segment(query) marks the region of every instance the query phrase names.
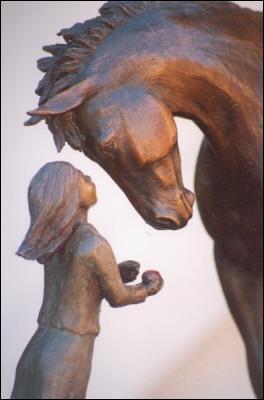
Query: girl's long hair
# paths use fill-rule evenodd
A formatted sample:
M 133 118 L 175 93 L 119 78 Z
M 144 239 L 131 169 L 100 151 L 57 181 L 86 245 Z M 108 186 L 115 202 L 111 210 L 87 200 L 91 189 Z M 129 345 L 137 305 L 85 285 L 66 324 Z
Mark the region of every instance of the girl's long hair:
M 42 264 L 47 257 L 53 254 L 58 247 L 62 245 L 72 232 L 77 219 L 77 213 L 79 206 L 79 202 L 78 179 L 80 172 L 73 167 L 70 163 L 64 162 L 52 162 L 44 165 L 33 178 L 28 189 L 28 196 L 29 208 L 31 220 L 29 229 L 24 240 L 16 253 L 24 258 L 33 260 L 37 259 Z

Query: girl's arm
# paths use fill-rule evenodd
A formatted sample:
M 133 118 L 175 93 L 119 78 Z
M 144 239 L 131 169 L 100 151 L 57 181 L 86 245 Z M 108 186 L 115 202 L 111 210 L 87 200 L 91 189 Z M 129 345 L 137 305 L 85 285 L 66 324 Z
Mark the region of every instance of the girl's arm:
M 111 248 L 109 244 L 102 238 L 99 235 L 96 239 L 96 244 L 92 252 L 92 256 L 94 271 L 98 277 L 105 297 L 112 307 L 117 307 L 144 302 L 147 296 L 155 294 L 160 290 L 163 284 L 163 281 L 159 274 L 156 274 L 155 279 L 153 279 L 153 274 L 151 280 L 144 279 L 142 283 L 135 285 L 126 286 L 122 281 L 118 266 Z

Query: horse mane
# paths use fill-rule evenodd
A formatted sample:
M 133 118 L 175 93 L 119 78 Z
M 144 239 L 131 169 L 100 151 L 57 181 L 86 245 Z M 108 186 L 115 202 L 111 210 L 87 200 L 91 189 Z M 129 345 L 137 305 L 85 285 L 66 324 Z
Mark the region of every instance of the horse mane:
M 36 94 L 40 96 L 39 105 L 44 103 L 55 95 L 68 88 L 73 84 L 74 79 L 84 62 L 88 61 L 95 51 L 97 47 L 114 29 L 123 24 L 129 19 L 139 14 L 149 7 L 153 6 L 154 1 L 110 1 L 103 5 L 99 10 L 100 16 L 86 21 L 82 23 L 76 23 L 71 28 L 63 29 L 56 35 L 63 37 L 65 43 L 43 46 L 43 50 L 53 55 L 51 56 L 42 58 L 37 61 L 37 66 L 45 75 L 40 81 L 36 90 Z M 84 135 L 81 133 L 76 120 L 76 116 L 73 111 L 69 111 L 61 115 L 53 116 L 49 116 L 45 118 L 49 128 L 53 135 L 57 151 L 61 150 L 66 140 L 71 147 L 81 151 L 81 146 Z M 37 116 L 32 116 L 24 125 L 34 125 L 44 118 Z
M 99 11 L 101 15 L 95 18 L 86 21 L 82 23 L 77 23 L 70 28 L 62 29 L 57 36 L 62 36 L 66 43 L 44 46 L 43 50 L 52 54 L 52 56 L 41 58 L 37 63 L 38 67 L 45 75 L 37 87 L 36 92 L 40 97 L 39 104 L 43 103 L 60 92 L 70 87 L 75 77 L 83 63 L 88 61 L 93 54 L 99 44 L 116 28 L 131 18 L 153 5 L 154 1 L 130 1 L 126 2 L 118 1 L 113 1 L 103 5 Z
M 40 81 L 36 90 L 36 94 L 40 96 L 39 105 L 45 103 L 46 101 L 62 91 L 72 86 L 75 78 L 83 64 L 89 62 L 97 47 L 111 32 L 131 19 L 150 8 L 161 8 L 175 6 L 171 3 L 187 3 L 180 1 L 108 1 L 99 10 L 100 16 L 86 21 L 82 23 L 76 23 L 71 28 L 63 29 L 57 35 L 63 37 L 65 43 L 44 46 L 43 50 L 51 54 L 52 56 L 42 58 L 38 60 L 37 66 L 45 75 Z M 80 132 L 74 111 L 69 111 L 61 115 L 49 116 L 45 118 L 49 128 L 53 134 L 57 150 L 60 151 L 66 141 L 75 149 L 81 150 L 81 144 L 84 139 L 84 135 Z M 227 1 L 214 2 L 200 1 L 189 3 L 196 3 L 191 7 L 200 7 L 210 3 L 210 7 L 217 7 L 225 5 L 229 9 L 237 8 L 241 10 L 240 7 Z M 26 125 L 33 125 L 39 122 L 44 117 L 38 116 L 34 116 L 26 122 Z

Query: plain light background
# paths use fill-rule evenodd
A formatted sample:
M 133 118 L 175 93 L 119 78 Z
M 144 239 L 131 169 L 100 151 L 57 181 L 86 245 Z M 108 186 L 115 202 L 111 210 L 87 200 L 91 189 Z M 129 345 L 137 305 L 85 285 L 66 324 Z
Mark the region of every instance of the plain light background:
M 101 316 L 101 335 L 96 339 L 92 371 L 87 396 L 94 399 L 105 398 L 254 398 L 248 378 L 243 344 L 228 311 L 217 276 L 212 255 L 212 242 L 202 226 L 196 205 L 193 218 L 185 229 L 178 231 L 156 231 L 146 224 L 132 207 L 123 193 L 111 179 L 98 165 L 67 145 L 58 155 L 51 134 L 43 122 L 29 129 L 23 126 L 27 111 L 36 107 L 38 99 L 34 91 L 43 74 L 36 68 L 36 60 L 45 55 L 41 49 L 43 45 L 63 41 L 55 35 L 61 29 L 96 16 L 103 1 L 4 1 L 2 5 L 3 25 L 3 63 L 2 92 L 3 96 L 2 179 L 2 300 L 2 398 L 9 398 L 14 380 L 15 368 L 23 350 L 37 327 L 36 321 L 43 295 L 43 267 L 36 262 L 27 261 L 14 255 L 29 226 L 29 215 L 27 201 L 27 190 L 30 180 L 43 164 L 56 160 L 66 160 L 92 177 L 97 187 L 98 203 L 89 213 L 88 219 L 110 243 L 118 261 L 133 259 L 140 261 L 142 270 L 155 268 L 160 270 L 165 280 L 165 286 L 159 294 L 148 299 L 144 304 L 114 310 L 104 301 Z M 202 138 L 202 134 L 192 122 L 177 118 L 183 177 L 186 187 L 193 190 L 195 163 Z M 263 6 L 261 1 L 236 1 L 241 5 L 260 10 Z

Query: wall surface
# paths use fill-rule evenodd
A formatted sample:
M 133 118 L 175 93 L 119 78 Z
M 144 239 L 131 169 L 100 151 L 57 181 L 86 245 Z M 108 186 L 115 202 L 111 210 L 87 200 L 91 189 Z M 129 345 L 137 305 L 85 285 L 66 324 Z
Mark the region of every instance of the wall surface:
M 36 60 L 43 56 L 41 48 L 44 44 L 51 44 L 62 41 L 54 35 L 62 28 L 95 16 L 103 2 L 99 1 L 12 1 L 2 2 L 3 30 L 3 72 L 2 89 L 3 97 L 2 178 L 2 300 L 2 398 L 9 398 L 13 383 L 16 365 L 23 350 L 36 328 L 36 321 L 42 298 L 43 288 L 43 271 L 40 265 L 15 256 L 15 252 L 27 231 L 29 220 L 27 201 L 27 188 L 32 177 L 43 164 L 55 160 L 66 160 L 91 176 L 96 184 L 99 202 L 90 212 L 89 220 L 111 244 L 118 261 L 132 258 L 141 262 L 142 270 L 155 268 L 160 269 L 166 284 L 160 294 L 147 300 L 144 304 L 114 310 L 104 301 L 101 314 L 101 333 L 96 342 L 92 372 L 87 396 L 94 399 L 107 398 L 254 398 L 247 375 L 243 344 L 228 311 L 217 276 L 212 255 L 212 242 L 204 230 L 196 205 L 193 218 L 185 229 L 176 232 L 156 231 L 146 224 L 132 207 L 123 193 L 111 179 L 99 166 L 67 146 L 57 155 L 52 137 L 44 123 L 28 129 L 23 126 L 27 110 L 34 108 L 38 102 L 34 91 L 42 75 L 36 68 Z M 186 187 L 192 189 L 196 158 L 203 135 L 192 122 L 177 118 L 183 175 Z M 238 1 L 243 6 L 261 9 L 262 2 Z

